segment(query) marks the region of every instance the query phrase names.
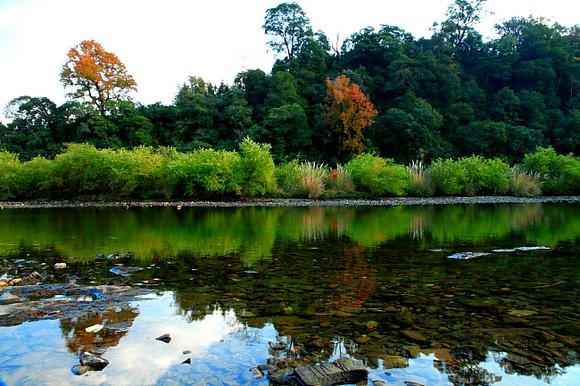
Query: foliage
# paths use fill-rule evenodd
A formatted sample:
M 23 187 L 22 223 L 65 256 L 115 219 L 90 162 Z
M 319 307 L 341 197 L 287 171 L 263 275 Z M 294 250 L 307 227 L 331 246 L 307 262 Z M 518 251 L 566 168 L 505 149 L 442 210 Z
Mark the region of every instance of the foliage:
M 463 157 L 457 160 L 447 159 L 439 159 L 432 163 L 430 167 L 430 171 L 435 188 L 435 193 L 439 195 L 457 195 L 464 194 L 469 196 L 497 194 L 503 190 L 507 183 L 507 178 L 506 174 L 509 170 L 509 166 L 503 161 L 499 159 L 486 159 L 480 156 L 471 156 L 469 157 Z
M 244 196 L 266 195 L 276 190 L 271 159 L 280 164 L 292 159 L 332 165 L 367 151 L 405 166 L 418 157 L 424 161 L 422 179 L 411 180 L 407 193 L 414 195 L 449 194 L 497 194 L 499 185 L 529 180 L 523 173 L 498 173 L 506 168 L 497 159 L 513 165 L 523 163 L 532 176 L 542 176 L 544 194 L 573 194 L 578 191 L 577 159 L 580 149 L 579 27 L 568 28 L 544 18 L 513 17 L 495 26 L 499 37 L 485 41 L 476 28 L 486 12 L 486 0 L 452 0 L 441 22 L 434 26 L 432 36 L 418 39 L 397 26 L 366 27 L 345 38 L 343 46 L 329 40 L 323 31 L 313 32 L 307 14 L 295 3 L 283 3 L 267 10 L 263 27 L 270 48 L 281 55 L 269 72 L 250 68 L 238 74 L 231 85 L 215 85 L 193 75 L 177 88 L 173 103 L 144 105 L 133 103 L 128 96 L 137 85 L 118 58 L 93 40 L 86 40 L 71 49 L 60 74 L 70 99 L 60 106 L 44 97 L 21 96 L 13 99 L 4 110 L 9 122 L 0 123 L 0 149 L 17 155 L 23 166 L 38 156 L 50 160 L 66 153 L 65 144 L 91 144 L 98 151 L 100 175 L 113 173 L 111 182 L 101 180 L 96 188 L 89 179 L 61 191 L 63 159 L 56 162 L 33 161 L 27 173 L 47 165 L 46 182 L 37 187 L 52 197 L 64 195 L 120 195 L 134 197 L 173 197 L 181 187 L 168 182 L 170 165 L 179 158 L 178 152 L 190 154 L 200 149 L 213 149 L 205 154 L 230 164 L 219 150 L 234 152 L 249 137 L 262 149 L 245 158 L 240 149 L 239 180 L 223 190 Z M 343 176 L 337 169 L 326 178 L 326 195 L 340 187 L 331 187 L 333 176 Z M 189 194 L 211 194 L 201 184 Z M 549 154 L 531 154 L 539 147 L 556 151 Z M 20 195 L 32 194 L 31 187 L 9 193 Z M 490 176 L 499 176 L 496 185 L 484 181 Z M 137 177 L 117 176 L 137 170 Z M 253 163 L 267 165 L 265 169 L 253 169 Z M 470 156 L 491 159 L 490 164 Z M 72 171 L 87 172 L 68 164 Z M 344 191 L 350 191 L 345 177 Z M 123 154 L 122 150 L 141 149 Z
M 275 165 L 270 152 L 270 146 L 267 144 L 259 144 L 246 137 L 240 145 L 240 154 L 241 158 L 239 167 L 236 173 L 243 187 L 241 194 L 248 197 L 263 196 L 276 190 Z
M 536 152 L 526 155 L 522 163 L 522 167 L 529 172 L 545 176 L 543 188 L 545 194 L 558 195 L 574 195 L 580 193 L 580 159 L 571 155 L 559 155 L 552 147 L 546 148 L 537 148 Z
M 240 163 L 240 156 L 238 153 L 221 150 L 217 151 L 212 149 L 199 149 L 190 153 L 177 155 L 169 167 L 169 178 L 172 184 L 175 187 L 177 196 L 192 197 L 202 197 L 208 195 L 222 195 L 226 194 L 237 195 L 241 194 L 241 189 L 237 173 Z
M 15 197 L 17 188 L 18 175 L 21 164 L 17 155 L 6 151 L 0 151 L 0 199 L 5 200 Z
M 339 153 L 348 156 L 360 154 L 365 150 L 363 130 L 373 123 L 373 119 L 377 112 L 371 102 L 362 92 L 359 86 L 355 83 L 351 83 L 350 79 L 343 74 L 333 81 L 326 79 L 327 91 L 326 123 L 332 135 L 336 137 L 339 151 Z
M 285 52 L 288 58 L 294 58 L 302 47 L 313 34 L 309 19 L 300 6 L 296 3 L 282 3 L 276 7 L 267 10 L 263 27 L 265 34 L 272 36 L 272 40 L 268 42 L 269 47 L 276 52 Z
M 343 167 L 350 172 L 355 186 L 357 190 L 375 197 L 386 196 L 402 196 L 407 188 L 409 180 L 408 172 L 404 166 L 398 165 L 391 160 L 365 153 L 355 157 Z
M 492 195 L 500 192 L 507 182 L 506 174 L 509 170 L 509 165 L 500 159 L 486 159 L 481 156 L 462 157 L 457 161 L 460 169 L 465 171 L 465 177 L 463 191 L 467 196 L 484 195 Z
M 91 104 L 104 116 L 106 108 L 109 103 L 127 99 L 130 91 L 136 90 L 137 85 L 132 76 L 128 74 L 125 66 L 114 53 L 106 51 L 101 44 L 93 40 L 84 40 L 78 45 L 70 49 L 68 53 L 68 58 L 62 69 L 60 78 L 63 86 L 73 88 L 67 95 L 76 99 L 89 99 Z

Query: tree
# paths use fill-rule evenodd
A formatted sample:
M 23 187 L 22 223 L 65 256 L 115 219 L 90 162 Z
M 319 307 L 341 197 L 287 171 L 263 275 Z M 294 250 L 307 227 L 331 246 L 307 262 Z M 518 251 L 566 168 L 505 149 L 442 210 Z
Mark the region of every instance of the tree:
M 267 10 L 263 27 L 265 34 L 273 36 L 272 40 L 268 42 L 268 46 L 277 53 L 286 52 L 288 59 L 293 59 L 300 50 L 303 45 L 314 35 L 308 18 L 300 6 L 296 3 L 283 3 L 275 7 Z
M 332 81 L 328 78 L 326 82 L 327 88 L 327 98 L 326 123 L 330 130 L 330 134 L 336 138 L 339 154 L 349 156 L 363 153 L 365 149 L 363 141 L 364 137 L 362 131 L 373 123 L 373 119 L 377 113 L 372 102 L 367 97 L 356 83 L 351 83 L 349 78 L 344 75 L 342 75 Z
M 442 22 L 440 33 L 444 39 L 448 40 L 454 47 L 461 48 L 470 35 L 478 35 L 473 26 L 480 22 L 482 16 L 485 12 L 482 5 L 488 0 L 456 0 L 448 8 L 446 12 L 447 19 Z
M 6 127 L 0 138 L 0 148 L 19 154 L 21 160 L 30 160 L 36 156 L 49 157 L 54 157 L 60 149 L 61 139 L 58 130 L 58 118 L 57 107 L 52 101 L 47 98 L 41 97 L 41 98 L 25 96 L 21 96 L 10 101 L 5 109 L 5 116 L 11 120 Z
M 116 55 L 105 50 L 102 45 L 94 40 L 84 40 L 78 45 L 70 49 L 68 53 L 68 58 L 61 71 L 61 81 L 66 89 L 68 87 L 73 88 L 67 95 L 75 99 L 88 99 L 88 103 L 93 105 L 104 117 L 107 105 L 112 102 L 130 99 L 128 95 L 131 91 L 137 91 L 137 83 L 127 71 L 125 66 Z

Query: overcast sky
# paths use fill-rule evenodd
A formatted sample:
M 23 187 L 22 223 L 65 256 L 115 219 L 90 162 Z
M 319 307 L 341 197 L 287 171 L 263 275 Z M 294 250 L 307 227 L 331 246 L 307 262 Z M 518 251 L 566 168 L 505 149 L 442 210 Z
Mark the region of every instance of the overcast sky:
M 170 104 L 179 86 L 190 76 L 197 76 L 215 84 L 222 82 L 232 84 L 236 74 L 247 69 L 261 68 L 268 73 L 276 56 L 267 50 L 268 37 L 264 35 L 262 27 L 266 10 L 284 2 L 279 0 L 98 0 L 0 0 L 0 120 L 5 105 L 12 99 L 20 96 L 47 97 L 59 105 L 65 101 L 65 92 L 59 80 L 59 75 L 69 49 L 87 38 L 100 42 L 106 50 L 116 54 L 137 82 L 139 91 L 134 97 L 135 101 L 145 104 L 158 102 Z M 443 20 L 447 7 L 454 0 L 297 0 L 307 15 L 315 31 L 323 30 L 332 42 L 339 36 L 341 40 L 367 26 L 378 28 L 383 24 L 398 26 L 418 38 L 430 36 L 429 28 L 437 21 Z M 491 36 L 493 24 L 517 16 L 543 16 L 568 27 L 580 23 L 580 3 L 568 0 L 487 0 L 486 9 L 495 13 L 477 28 L 485 36 Z

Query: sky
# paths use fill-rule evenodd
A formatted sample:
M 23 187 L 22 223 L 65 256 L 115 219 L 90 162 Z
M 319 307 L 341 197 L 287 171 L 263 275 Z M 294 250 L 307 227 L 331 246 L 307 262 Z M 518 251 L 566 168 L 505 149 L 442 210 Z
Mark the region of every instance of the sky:
M 133 95 L 133 101 L 145 104 L 160 103 L 171 104 L 179 86 L 188 80 L 188 76 L 196 76 L 217 85 L 221 83 L 232 84 L 237 74 L 246 70 L 259 68 L 269 73 L 277 55 L 267 49 L 268 38 L 262 28 L 267 9 L 275 7 L 285 1 L 277 0 L 98 0 L 0 0 L 0 121 L 7 122 L 3 115 L 4 108 L 10 100 L 21 96 L 46 97 L 59 105 L 68 100 L 59 78 L 68 50 L 84 40 L 95 39 L 108 51 L 115 53 L 138 84 L 138 92 Z M 314 31 L 322 30 L 331 42 L 343 40 L 352 34 L 368 26 L 378 29 L 383 24 L 398 26 L 416 38 L 432 36 L 430 30 L 434 22 L 443 21 L 446 9 L 454 0 L 296 0 L 309 18 Z M 515 17 L 542 16 L 569 28 L 580 23 L 580 5 L 570 0 L 487 0 L 485 9 L 494 13 L 486 17 L 476 29 L 486 37 L 493 37 L 493 24 Z

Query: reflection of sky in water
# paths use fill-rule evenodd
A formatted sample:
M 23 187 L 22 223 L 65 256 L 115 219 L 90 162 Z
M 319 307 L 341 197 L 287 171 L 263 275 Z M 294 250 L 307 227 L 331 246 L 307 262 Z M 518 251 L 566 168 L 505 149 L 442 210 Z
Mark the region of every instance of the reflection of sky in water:
M 139 313 L 127 335 L 122 338 L 118 345 L 107 350 L 103 355 L 111 363 L 101 372 L 92 372 L 79 376 L 74 376 L 69 369 L 78 363 L 78 356 L 67 351 L 58 320 L 50 320 L 0 328 L 0 385 L 178 385 L 182 384 L 235 385 L 268 385 L 267 379 L 255 379 L 248 368 L 266 362 L 268 357 L 268 342 L 276 340 L 276 331 L 270 323 L 261 328 L 247 328 L 236 317 L 233 311 L 214 310 L 200 320 L 190 321 L 173 306 L 173 294 L 167 293 L 158 297 L 139 303 Z M 432 362 L 436 357 L 432 354 L 408 360 L 409 367 L 401 369 L 385 369 L 380 362 L 378 369 L 370 369 L 369 381 L 381 379 L 392 385 L 404 385 L 405 381 L 426 380 L 428 385 L 451 385 L 446 375 L 437 370 Z M 566 368 L 563 375 L 544 379 L 506 374 L 491 354 L 486 362 L 479 366 L 502 378 L 493 385 L 553 385 L 568 386 L 577 385 L 580 378 L 580 366 Z M 165 333 L 171 334 L 172 340 L 167 344 L 154 339 Z M 332 359 L 336 359 L 345 349 L 339 346 Z M 180 363 L 191 357 L 191 365 Z M 191 350 L 190 354 L 184 354 L 183 350 Z

